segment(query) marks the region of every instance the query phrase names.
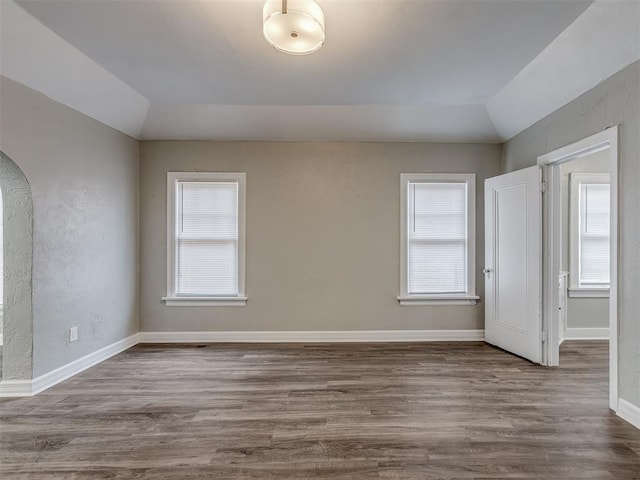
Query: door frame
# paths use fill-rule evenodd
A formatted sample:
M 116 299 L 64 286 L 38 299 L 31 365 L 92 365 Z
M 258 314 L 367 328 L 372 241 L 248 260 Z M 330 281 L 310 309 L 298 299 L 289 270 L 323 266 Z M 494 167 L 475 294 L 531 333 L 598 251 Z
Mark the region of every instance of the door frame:
M 543 341 L 543 361 L 546 366 L 559 366 L 560 325 L 559 304 L 559 294 L 557 283 L 561 269 L 560 261 L 562 240 L 561 181 L 561 173 L 560 164 L 608 149 L 611 182 L 610 189 L 611 193 L 610 260 L 609 333 L 609 405 L 612 410 L 617 411 L 619 398 L 618 383 L 618 231 L 619 224 L 618 211 L 618 126 L 612 126 L 603 131 L 538 157 L 537 163 L 543 170 L 543 186 L 547 193 L 543 197 Z

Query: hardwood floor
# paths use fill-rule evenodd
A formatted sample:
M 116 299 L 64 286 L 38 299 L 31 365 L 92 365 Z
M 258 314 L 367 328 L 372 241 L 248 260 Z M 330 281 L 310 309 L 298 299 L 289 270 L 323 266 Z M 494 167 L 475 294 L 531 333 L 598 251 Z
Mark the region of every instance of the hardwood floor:
M 216 479 L 351 479 L 355 480 L 494 479 L 640 480 L 640 431 L 609 412 L 607 405 L 607 342 L 566 342 L 562 347 L 561 368 L 546 369 L 481 343 L 310 345 L 228 345 L 189 346 L 139 345 L 31 399 L 0 400 L 0 479 L 26 479 Z

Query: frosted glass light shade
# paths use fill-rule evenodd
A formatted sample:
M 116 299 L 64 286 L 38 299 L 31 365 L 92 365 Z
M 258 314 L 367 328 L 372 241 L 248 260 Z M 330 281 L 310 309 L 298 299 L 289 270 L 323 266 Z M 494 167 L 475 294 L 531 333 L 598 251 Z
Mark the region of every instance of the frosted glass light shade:
M 319 5 L 312 0 L 288 0 L 286 14 L 282 10 L 282 0 L 269 0 L 264 4 L 263 15 L 263 33 L 268 43 L 278 50 L 287 53 L 297 55 L 303 55 L 315 52 L 323 45 L 325 38 L 325 21 L 323 12 Z

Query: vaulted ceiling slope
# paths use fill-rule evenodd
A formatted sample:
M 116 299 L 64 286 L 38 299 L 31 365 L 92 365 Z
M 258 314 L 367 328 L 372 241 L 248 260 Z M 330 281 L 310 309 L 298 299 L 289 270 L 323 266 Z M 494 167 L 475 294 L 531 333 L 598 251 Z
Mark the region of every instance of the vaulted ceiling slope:
M 498 142 L 506 140 L 640 58 L 640 1 L 508 0 L 318 0 L 326 15 L 327 41 L 319 51 L 307 56 L 288 56 L 267 45 L 261 31 L 263 0 L 89 0 L 0 0 L 1 43 L 0 73 L 136 138 L 233 140 Z

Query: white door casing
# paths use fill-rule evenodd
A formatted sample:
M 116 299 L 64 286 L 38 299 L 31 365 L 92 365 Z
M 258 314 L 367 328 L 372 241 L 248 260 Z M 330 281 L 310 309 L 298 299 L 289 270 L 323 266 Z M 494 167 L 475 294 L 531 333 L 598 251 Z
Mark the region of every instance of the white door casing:
M 560 319 L 558 307 L 560 302 L 554 279 L 559 275 L 561 263 L 561 233 L 562 218 L 560 205 L 561 199 L 560 164 L 601 151 L 608 150 L 611 192 L 610 267 L 609 330 L 610 337 L 609 348 L 609 404 L 611 409 L 618 412 L 619 393 L 618 380 L 618 349 L 620 340 L 618 333 L 618 194 L 618 126 L 613 126 L 588 137 L 538 157 L 538 165 L 543 167 L 548 185 L 549 194 L 545 195 L 544 270 L 545 297 L 543 323 L 547 332 L 547 341 L 544 346 L 544 363 L 551 366 L 559 365 Z
M 485 323 L 485 338 L 487 342 L 536 363 L 542 363 L 542 319 L 541 315 L 542 299 L 542 259 L 541 176 L 540 167 L 534 166 L 485 180 L 485 294 L 486 300 Z

